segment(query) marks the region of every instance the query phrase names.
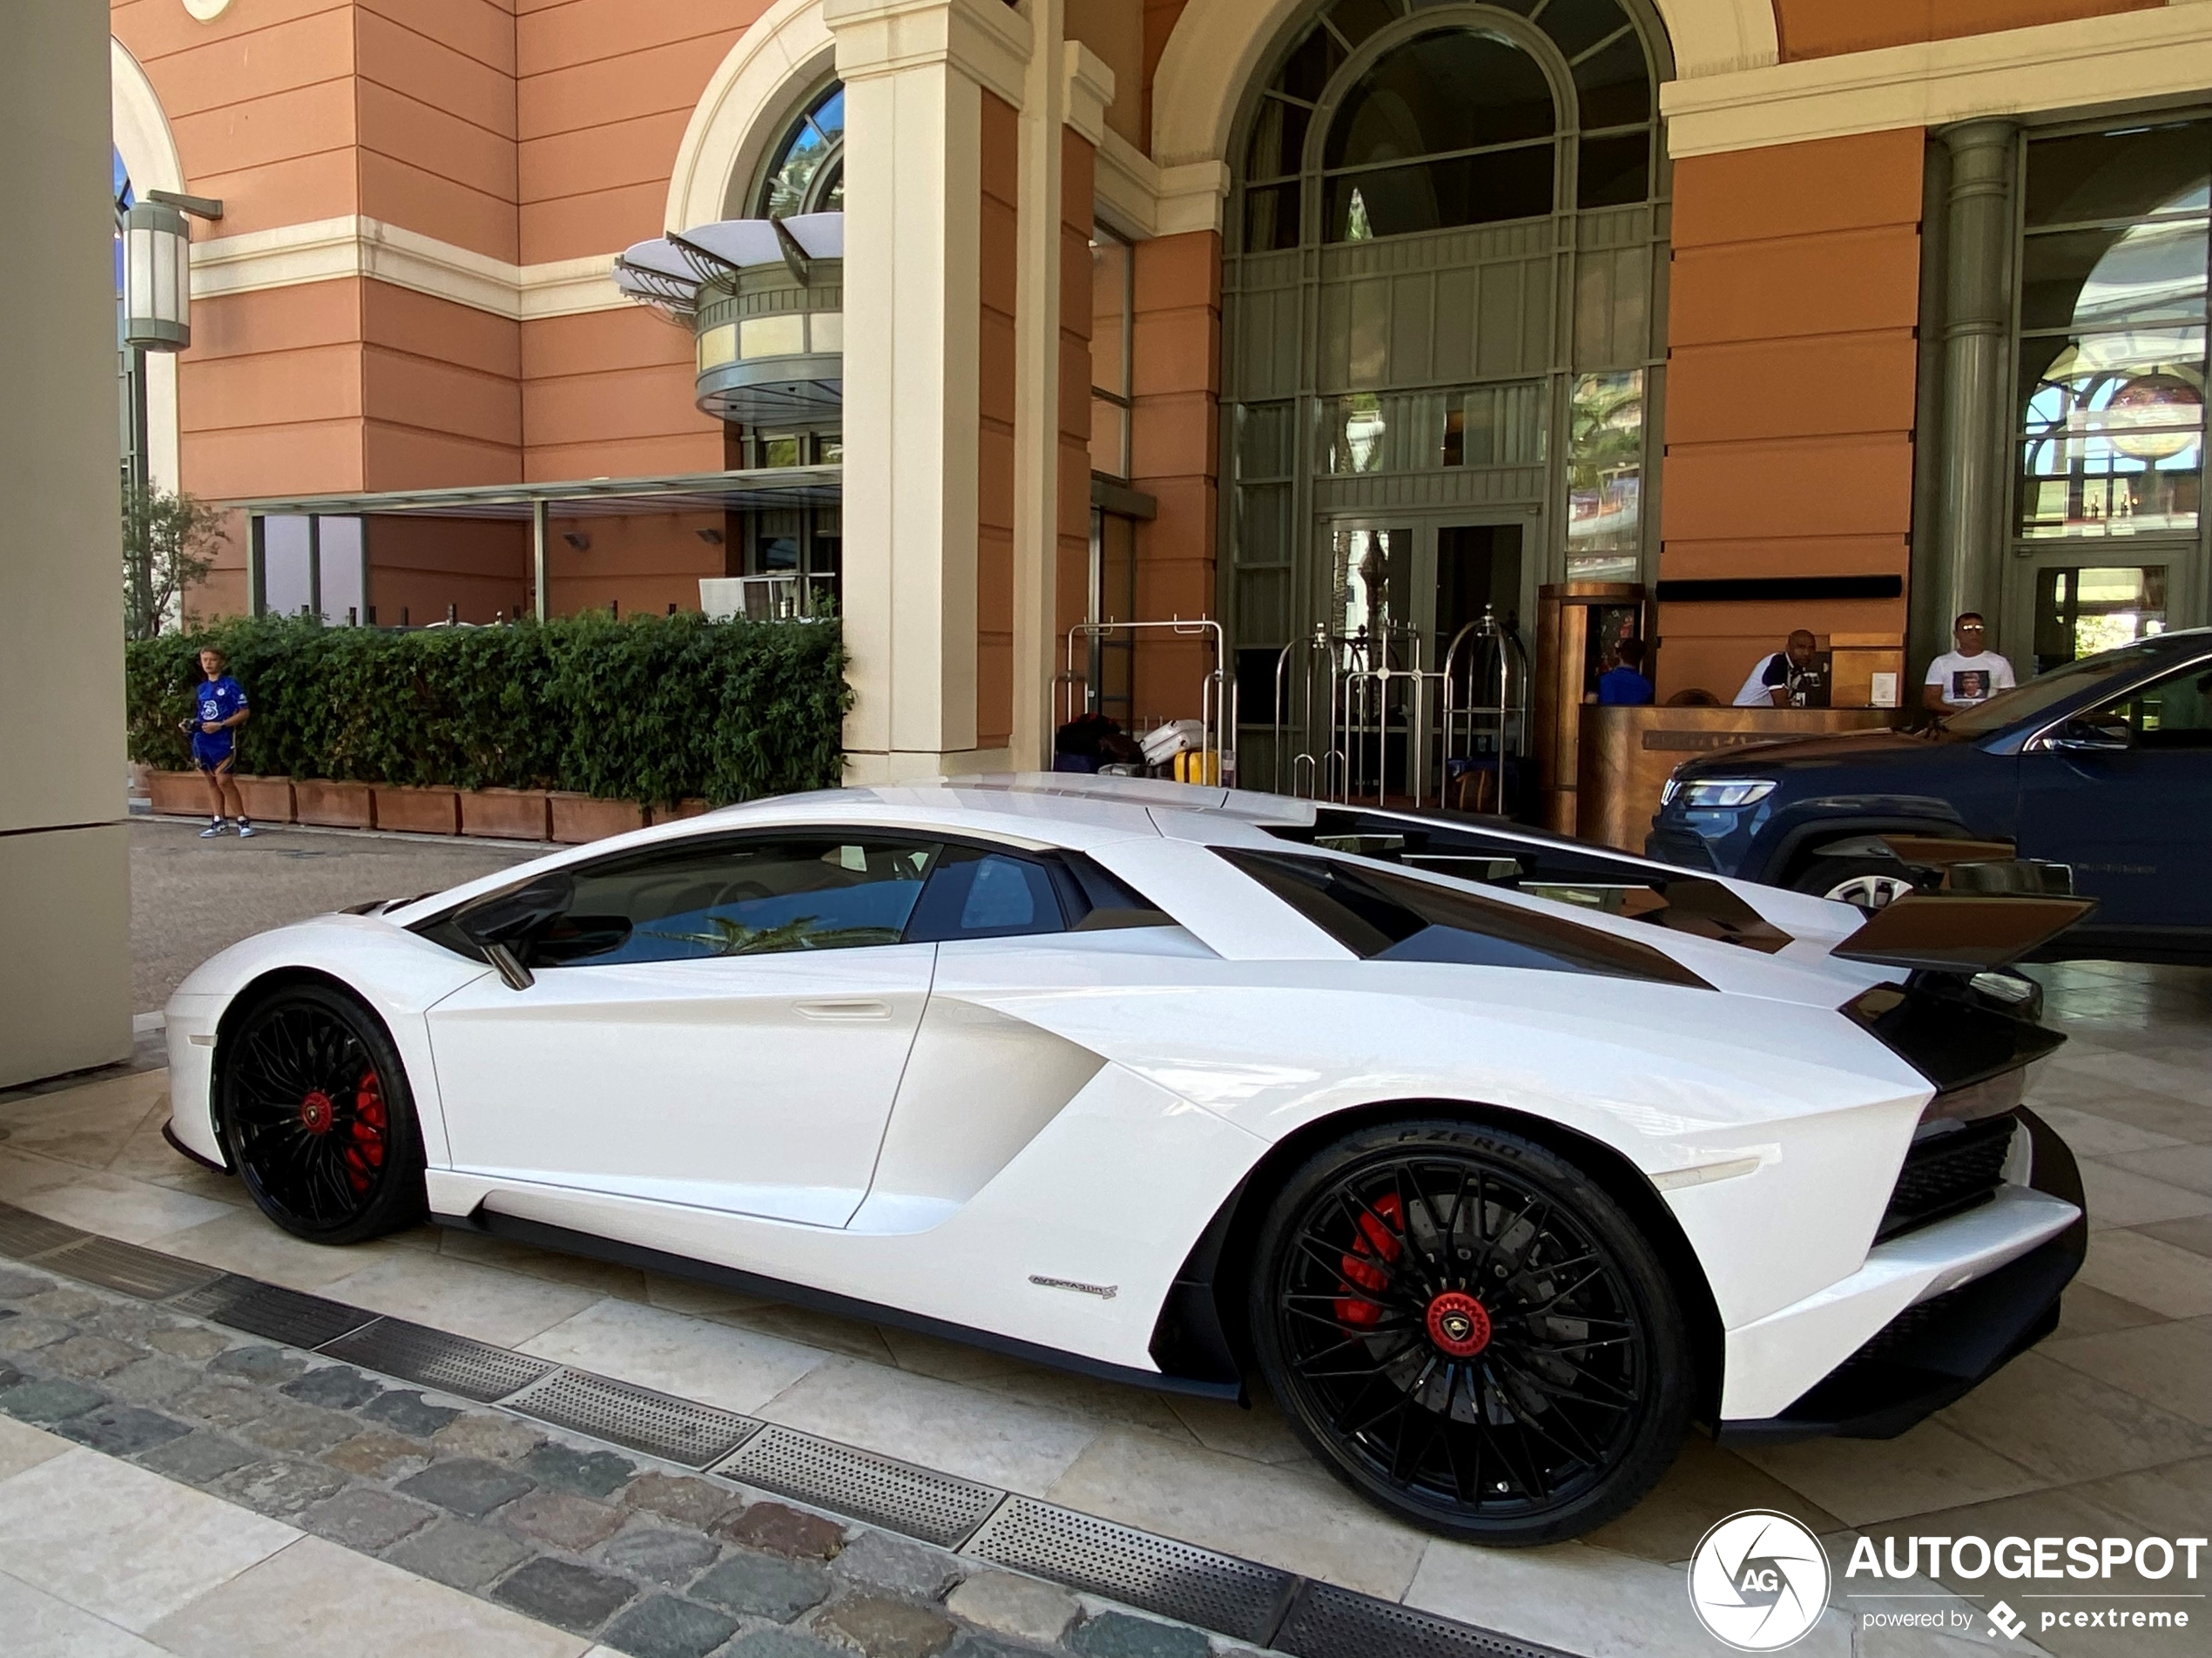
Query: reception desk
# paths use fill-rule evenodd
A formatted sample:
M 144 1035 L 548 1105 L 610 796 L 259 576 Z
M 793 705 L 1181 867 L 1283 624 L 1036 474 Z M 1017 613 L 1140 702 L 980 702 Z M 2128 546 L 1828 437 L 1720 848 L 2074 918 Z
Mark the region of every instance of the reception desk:
M 1900 710 L 1875 708 L 1792 709 L 1744 707 L 1581 705 L 1575 832 L 1581 838 L 1641 853 L 1667 777 L 1683 761 L 1730 748 L 1802 737 L 1889 728 L 1905 718 Z

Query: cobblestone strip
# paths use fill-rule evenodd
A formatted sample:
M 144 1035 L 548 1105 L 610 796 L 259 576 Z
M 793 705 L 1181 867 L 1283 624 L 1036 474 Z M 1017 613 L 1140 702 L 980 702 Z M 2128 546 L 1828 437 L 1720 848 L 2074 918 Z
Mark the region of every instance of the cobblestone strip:
M 1253 1649 L 1195 1628 L 1126 1613 L 883 1531 L 851 1526 L 489 1408 L 374 1378 L 353 1367 L 260 1341 L 27 1267 L 0 1265 L 0 1412 L 640 1658 L 1033 1658 L 1040 1653 L 1095 1658 L 1200 1658 Z

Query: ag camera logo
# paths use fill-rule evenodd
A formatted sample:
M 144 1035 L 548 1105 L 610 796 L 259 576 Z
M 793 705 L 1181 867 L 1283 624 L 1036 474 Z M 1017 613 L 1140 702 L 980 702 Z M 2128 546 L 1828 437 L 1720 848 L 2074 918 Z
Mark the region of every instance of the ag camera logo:
M 1773 1653 L 1794 1644 L 1813 1628 L 1827 1607 L 1831 1580 L 1829 1562 L 1819 1541 L 1802 1523 L 1774 1511 L 1746 1510 L 1723 1520 L 1707 1532 L 1693 1554 L 1688 1574 L 1689 1595 L 1694 1612 L 1707 1631 L 1727 1646 L 1743 1652 Z

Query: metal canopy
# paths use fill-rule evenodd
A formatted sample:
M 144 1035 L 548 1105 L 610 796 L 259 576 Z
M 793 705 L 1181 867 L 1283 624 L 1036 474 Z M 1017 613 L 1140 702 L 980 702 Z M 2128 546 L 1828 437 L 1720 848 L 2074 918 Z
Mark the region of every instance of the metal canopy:
M 563 518 L 839 505 L 841 496 L 841 467 L 779 468 L 616 479 L 602 478 L 536 484 L 504 484 L 423 490 L 231 500 L 221 504 L 254 515 L 366 516 L 403 514 L 528 521 L 541 502 L 550 516 Z
M 698 306 L 700 285 L 725 273 L 791 259 L 842 259 L 844 250 L 843 212 L 826 212 L 789 218 L 723 220 L 633 245 L 617 259 L 613 274 L 616 285 L 632 299 L 664 308 L 675 315 L 688 318 Z

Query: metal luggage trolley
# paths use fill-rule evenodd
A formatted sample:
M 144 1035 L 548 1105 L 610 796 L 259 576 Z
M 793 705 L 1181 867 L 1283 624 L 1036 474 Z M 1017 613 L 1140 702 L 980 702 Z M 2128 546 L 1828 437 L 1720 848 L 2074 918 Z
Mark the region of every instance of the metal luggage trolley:
M 1062 725 L 1072 720 L 1092 704 L 1091 679 L 1088 670 L 1090 644 L 1118 635 L 1163 631 L 1170 637 L 1208 639 L 1211 644 L 1212 666 L 1202 677 L 1199 716 L 1203 734 L 1198 751 L 1202 775 L 1229 785 L 1236 784 L 1234 751 L 1225 747 L 1223 738 L 1224 710 L 1230 733 L 1238 729 L 1238 689 L 1226 672 L 1225 641 L 1222 623 L 1211 618 L 1170 618 L 1167 620 L 1084 622 L 1068 630 L 1064 667 L 1056 678 L 1062 691 Z M 1078 671 L 1076 655 L 1078 641 L 1085 643 L 1085 668 Z
M 1277 658 L 1274 685 L 1272 787 L 1277 792 L 1346 802 L 1369 798 L 1507 812 L 1510 806 L 1509 765 L 1527 750 L 1529 671 L 1526 654 L 1514 630 L 1486 605 L 1482 616 L 1461 627 L 1448 644 L 1440 668 L 1426 666 L 1426 642 L 1418 630 L 1399 623 L 1336 635 L 1318 623 L 1312 634 L 1285 646 Z M 1453 799 L 1453 786 L 1468 776 L 1477 779 L 1469 799 Z

